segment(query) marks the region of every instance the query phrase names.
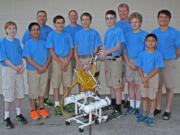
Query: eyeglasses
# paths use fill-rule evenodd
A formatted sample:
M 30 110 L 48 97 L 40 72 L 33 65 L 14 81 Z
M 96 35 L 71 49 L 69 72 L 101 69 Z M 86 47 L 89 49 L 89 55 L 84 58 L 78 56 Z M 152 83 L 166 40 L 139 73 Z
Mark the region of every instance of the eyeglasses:
M 56 24 L 64 24 L 64 22 L 56 22 Z

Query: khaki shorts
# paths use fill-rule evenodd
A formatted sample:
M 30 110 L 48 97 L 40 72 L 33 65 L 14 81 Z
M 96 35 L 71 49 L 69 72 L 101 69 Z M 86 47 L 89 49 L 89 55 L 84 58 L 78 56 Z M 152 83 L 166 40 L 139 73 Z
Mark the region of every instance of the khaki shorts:
M 141 93 L 142 97 L 145 97 L 143 98 L 147 97 L 152 100 L 156 98 L 156 94 L 158 87 L 158 82 L 159 74 L 157 73 L 156 75 L 149 80 L 148 81 L 149 88 L 144 88 L 143 84 L 141 82 Z M 144 76 L 146 76 L 148 75 L 144 73 Z
M 114 60 L 105 60 L 105 68 L 106 72 L 105 70 L 105 75 L 106 83 L 107 87 L 120 88 L 121 86 L 121 79 L 122 69 L 121 71 L 122 65 L 122 57 L 118 57 L 120 58 L 116 58 L 115 62 Z
M 4 101 L 7 102 L 13 102 L 15 98 L 19 98 L 20 99 L 24 98 L 24 81 L 23 74 L 17 74 L 15 70 L 14 70 L 9 67 L 2 67 L 2 90 L 4 98 Z
M 133 80 L 136 84 L 140 84 L 141 82 L 140 76 L 139 75 L 138 70 L 135 71 L 131 69 L 130 68 L 128 65 L 129 64 L 126 64 L 126 68 L 125 77 L 127 82 L 132 82 Z M 135 59 L 129 59 L 129 61 L 132 65 L 133 64 L 135 63 Z
M 60 63 L 59 65 L 53 58 L 52 63 L 52 84 L 53 88 L 60 88 L 62 82 L 63 87 L 67 87 L 66 88 L 71 86 L 72 82 L 72 76 L 71 61 L 67 67 L 67 71 L 65 72 L 62 71 L 60 67 Z M 66 62 L 67 61 L 67 57 L 65 58 L 59 58 L 62 62 Z
M 48 78 L 48 71 L 45 72 L 41 74 L 38 74 L 37 71 L 29 70 L 27 70 L 27 80 L 29 88 L 29 98 L 33 99 L 37 99 L 39 97 L 43 97 L 46 89 Z
M 165 60 L 164 62 L 165 66 L 161 71 L 160 69 L 159 76 L 159 84 L 163 84 L 162 85 L 164 84 L 166 88 L 174 88 L 175 86 L 175 79 L 174 81 L 175 77 L 174 79 L 175 73 L 175 67 L 176 69 L 175 64 L 175 60 Z

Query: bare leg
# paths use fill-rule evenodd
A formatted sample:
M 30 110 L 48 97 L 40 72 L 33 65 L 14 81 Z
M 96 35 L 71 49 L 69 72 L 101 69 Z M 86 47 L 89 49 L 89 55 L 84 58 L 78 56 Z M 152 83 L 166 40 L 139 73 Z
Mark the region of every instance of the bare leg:
M 111 97 L 112 99 L 116 99 L 116 94 L 115 90 L 111 87 L 110 86 L 110 91 Z
M 158 86 L 158 90 L 156 96 L 156 107 L 155 108 L 159 110 L 160 110 L 161 106 L 160 108 L 161 103 L 162 89 L 162 84 L 159 84 Z
M 143 99 L 143 112 L 147 112 L 148 110 L 148 98 L 146 97 L 144 98 Z
M 16 108 L 21 108 L 21 100 L 17 98 L 16 97 L 15 102 Z
M 44 92 L 44 97 L 45 99 L 49 98 L 50 86 L 50 79 L 48 79 L 48 80 L 45 93 Z
M 141 101 L 141 94 L 140 85 L 136 85 L 138 84 L 134 85 L 136 86 L 135 92 L 136 98 L 136 100 Z
M 44 98 L 42 97 L 38 97 L 39 101 L 40 108 L 44 108 Z
M 120 105 L 121 103 L 122 97 L 122 93 L 120 88 L 114 88 L 116 99 L 116 104 Z
M 173 97 L 173 89 L 167 88 L 166 89 L 166 110 L 164 111 L 169 112 L 170 112 L 170 109 Z
M 55 88 L 53 89 L 54 93 L 54 101 L 58 101 L 59 103 L 59 88 Z
M 155 109 L 155 99 L 151 100 L 150 101 L 150 113 L 153 114 Z
M 31 108 L 32 110 L 36 110 L 35 103 L 35 99 L 30 98 L 29 100 L 30 102 Z
M 135 84 L 132 80 L 132 82 L 128 82 L 129 90 L 129 94 L 130 100 L 134 100 L 135 98 Z

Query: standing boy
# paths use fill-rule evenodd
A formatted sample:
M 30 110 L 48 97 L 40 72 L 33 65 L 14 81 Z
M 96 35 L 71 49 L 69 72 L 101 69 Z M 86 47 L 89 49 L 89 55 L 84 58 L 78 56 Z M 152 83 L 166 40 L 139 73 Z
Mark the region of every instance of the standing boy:
M 38 12 L 37 10 L 37 16 L 36 18 L 37 22 L 40 26 L 40 34 L 39 39 L 44 41 L 48 40 L 47 39 L 48 34 L 52 31 L 52 28 L 47 25 L 46 26 L 47 18 L 47 12 L 43 10 L 39 10 Z M 44 94 L 44 101 L 45 105 L 51 106 L 53 105 L 50 99 L 49 99 L 50 83 L 51 71 L 52 73 L 51 69 L 52 71 L 51 67 L 52 69 L 51 62 L 48 67 L 48 80 L 45 93 Z M 25 46 L 25 44 L 28 40 L 32 39 L 32 38 L 31 34 L 30 34 L 28 29 L 27 29 L 22 39 L 22 42 Z
M 144 41 L 147 34 L 148 33 L 142 30 L 141 31 L 142 20 L 142 16 L 140 13 L 136 12 L 135 12 L 130 15 L 129 19 L 132 29 L 132 31 L 126 33 L 125 36 L 126 39 L 125 48 L 123 51 L 124 52 L 124 56 L 126 63 L 126 80 L 128 83 L 128 88 L 130 101 L 130 105 L 127 110 L 125 115 L 131 115 L 134 111 L 137 117 L 140 116 L 141 95 L 140 88 L 140 77 L 138 73 L 137 69 L 134 65 L 134 63 L 139 53 L 144 50 L 145 46 Z
M 137 120 L 137 122 L 144 122 L 149 126 L 153 126 L 154 122 L 154 116 L 155 102 L 156 94 L 158 83 L 158 73 L 161 68 L 164 68 L 164 65 L 163 58 L 160 52 L 154 49 L 157 44 L 157 37 L 153 34 L 149 34 L 146 36 L 145 43 L 147 46 L 146 50 L 145 50 L 139 54 L 134 65 L 138 67 L 139 74 L 141 79 L 141 87 L 142 87 L 141 91 L 143 99 L 143 112 Z M 148 113 L 148 101 L 150 101 L 150 113 Z
M 7 35 L 6 37 L 1 39 L 0 42 L 0 49 L 1 47 L 0 54 L 0 60 L 2 63 L 2 77 L 3 75 L 2 84 L 2 90 L 4 98 L 5 104 L 5 114 L 4 123 L 6 128 L 10 129 L 14 127 L 14 126 L 10 119 L 10 110 L 11 102 L 13 102 L 14 100 L 16 107 L 16 119 L 22 124 L 26 124 L 27 122 L 23 115 L 21 113 L 21 99 L 24 98 L 24 80 L 23 76 L 24 66 L 22 59 L 22 52 L 21 45 L 19 39 L 15 38 L 15 36 L 17 32 L 17 26 L 15 22 L 10 21 L 5 24 L 5 31 Z
M 122 116 L 121 105 L 121 99 L 122 95 L 121 86 L 121 77 L 122 71 L 121 73 L 122 63 L 122 59 L 121 55 L 122 51 L 121 49 L 123 41 L 124 43 L 125 41 L 123 32 L 120 28 L 116 27 L 116 14 L 114 10 L 108 10 L 105 15 L 106 22 L 109 29 L 106 31 L 104 40 L 105 50 L 102 50 L 100 53 L 100 57 L 102 58 L 106 58 L 107 55 L 108 57 L 105 61 L 105 67 L 107 71 L 106 74 L 105 74 L 107 87 L 109 87 L 111 95 L 111 99 L 112 101 L 111 103 L 114 109 L 114 111 L 111 115 L 110 113 L 109 119 L 117 118 L 121 116 Z
M 74 48 L 75 53 L 75 57 L 77 65 L 77 68 L 80 70 L 85 69 L 86 71 L 91 70 L 92 66 L 93 58 L 90 56 L 94 53 L 97 53 L 100 46 L 102 46 L 102 42 L 99 33 L 95 30 L 91 28 L 90 29 L 90 25 L 92 21 L 92 17 L 90 13 L 86 12 L 81 15 L 81 23 L 83 27 L 83 29 L 82 29 L 75 34 L 75 50 Z
M 46 42 L 42 40 L 39 39 L 40 33 L 40 26 L 39 24 L 34 22 L 29 25 L 29 32 L 32 38 L 25 43 L 23 50 L 23 56 L 26 60 L 27 64 L 27 77 L 29 88 L 29 99 L 31 107 L 30 116 L 31 114 L 32 119 L 34 119 L 36 120 L 40 118 L 35 106 L 35 100 L 38 99 L 39 101 L 40 108 L 39 111 L 40 115 L 44 118 L 46 118 L 49 116 L 47 112 L 44 107 L 44 100 L 43 96 L 46 89 L 46 85 L 48 80 L 48 73 L 47 69 L 51 59 L 50 56 L 48 49 L 46 47 Z
M 171 115 L 170 110 L 171 104 L 173 97 L 173 90 L 175 86 L 174 78 L 175 64 L 175 59 L 180 56 L 180 32 L 174 28 L 169 26 L 169 24 L 171 17 L 171 13 L 167 10 L 162 10 L 158 12 L 158 18 L 159 28 L 155 29 L 152 33 L 153 33 L 157 36 L 158 40 L 157 48 L 161 53 L 163 57 L 165 65 L 165 68 L 159 72 L 159 83 L 157 95 L 156 104 L 156 108 L 154 114 L 156 115 L 161 113 L 160 105 L 161 103 L 162 90 L 162 86 L 164 85 L 166 89 L 166 107 L 165 111 L 163 115 L 163 119 L 165 120 L 169 120 Z
M 74 48 L 72 39 L 70 34 L 63 31 L 65 24 L 65 20 L 63 16 L 59 15 L 58 15 L 54 17 L 53 21 L 55 29 L 48 35 L 46 46 L 49 50 L 52 57 L 52 82 L 54 93 L 55 108 L 55 112 L 57 116 L 62 115 L 62 114 L 60 110 L 59 93 L 59 89 L 62 82 L 63 88 L 63 93 L 65 94 L 72 82 L 71 62 L 71 58 L 73 53 L 73 48 Z M 71 112 L 73 111 L 73 108 L 71 106 L 67 105 L 63 107 L 66 111 Z

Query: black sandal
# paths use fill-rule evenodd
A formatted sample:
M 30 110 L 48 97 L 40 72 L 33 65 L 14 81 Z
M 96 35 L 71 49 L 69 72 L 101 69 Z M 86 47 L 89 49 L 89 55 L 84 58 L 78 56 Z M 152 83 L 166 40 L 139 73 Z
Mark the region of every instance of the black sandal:
M 171 112 L 164 112 L 163 116 L 163 120 L 169 120 L 171 117 Z
M 154 112 L 154 116 L 155 116 L 161 113 L 161 110 L 159 109 L 155 109 Z

